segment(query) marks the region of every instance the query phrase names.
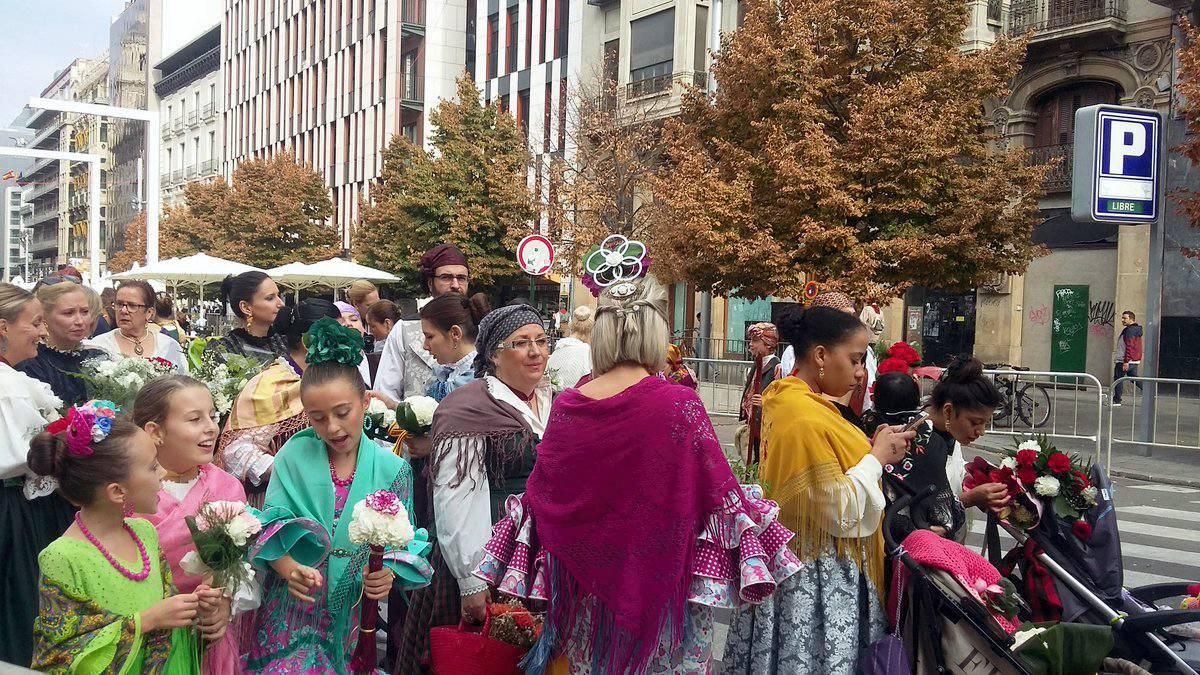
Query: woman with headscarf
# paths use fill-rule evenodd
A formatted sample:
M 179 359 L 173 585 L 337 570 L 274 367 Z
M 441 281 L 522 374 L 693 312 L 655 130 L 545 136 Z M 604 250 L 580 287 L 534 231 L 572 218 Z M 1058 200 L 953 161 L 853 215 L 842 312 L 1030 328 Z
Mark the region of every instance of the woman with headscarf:
M 747 424 L 746 447 L 742 457 L 749 465 L 759 462 L 762 394 L 770 384 L 782 376 L 779 358 L 775 354 L 779 341 L 778 331 L 774 323 L 755 323 L 747 331 L 748 349 L 755 359 L 754 366 L 748 373 L 743 393 L 739 420 Z
M 550 346 L 539 312 L 526 304 L 495 309 L 480 322 L 475 365 L 477 379 L 453 391 L 441 402 L 434 417 L 432 465 L 434 515 L 438 539 L 431 560 L 436 572 L 431 586 L 416 592 L 406 620 L 401 650 L 394 673 L 408 675 L 415 672 L 428 650 L 430 627 L 457 623 L 461 620 L 483 623 L 489 596 L 486 582 L 472 576 L 491 534 L 491 526 L 504 515 L 504 504 L 510 495 L 522 493 L 534 465 L 536 446 L 543 434 L 549 417 L 552 389 L 544 375 Z
M 679 346 L 669 342 L 666 349 L 666 363 L 661 375 L 670 382 L 684 386 L 694 390 L 698 389 L 698 382 L 692 370 L 685 364 Z
M 799 568 L 799 561 L 785 546 L 791 535 L 775 519 L 775 506 L 763 501 L 757 487 L 743 491 L 731 471 L 699 396 L 656 376 L 665 357 L 667 300 L 665 290 L 650 276 L 631 283 L 620 283 L 600 296 L 593 336 L 594 380 L 580 388 L 560 393 L 524 495 L 507 499 L 505 519 L 498 524 L 476 573 L 506 594 L 548 602 L 546 627 L 525 666 L 525 673 L 538 675 L 555 659 L 550 671 L 580 673 L 708 673 L 711 667 L 715 609 L 727 609 L 744 602 L 760 602 Z

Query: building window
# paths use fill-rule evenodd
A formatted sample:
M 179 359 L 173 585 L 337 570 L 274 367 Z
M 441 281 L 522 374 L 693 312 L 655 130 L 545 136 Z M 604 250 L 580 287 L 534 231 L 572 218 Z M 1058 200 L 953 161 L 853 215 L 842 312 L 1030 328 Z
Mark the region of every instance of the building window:
M 708 7 L 697 5 L 696 10 L 694 67 L 693 68 L 694 72 L 703 73 L 707 71 L 707 59 Z
M 476 33 L 477 21 L 476 17 L 477 7 L 477 0 L 467 0 L 466 11 L 466 68 L 472 79 L 474 79 L 476 74 Z
M 516 116 L 520 130 L 528 136 L 529 120 L 529 115 L 530 93 L 528 89 L 518 92 L 517 111 Z
M 543 122 L 543 146 L 542 151 L 547 154 L 550 150 L 551 127 L 552 115 L 552 83 L 545 83 L 544 101 Z
M 1037 109 L 1037 121 L 1035 131 L 1035 146 L 1040 147 L 1073 144 L 1075 112 L 1080 108 L 1098 104 L 1116 104 L 1118 100 L 1118 93 L 1115 84 L 1103 82 L 1088 82 L 1060 89 L 1043 98 Z
M 539 35 L 539 62 L 544 64 L 546 57 L 546 47 L 547 17 L 548 6 L 546 0 L 540 0 L 540 13 L 539 22 L 540 26 Z
M 555 48 L 554 57 L 558 58 L 566 55 L 568 48 L 569 1 L 570 0 L 556 0 L 555 17 L 555 35 L 554 46 Z
M 567 77 L 562 77 L 559 82 L 558 132 L 558 140 L 557 149 L 560 155 L 565 152 L 566 129 L 567 123 L 568 91 Z
M 510 98 L 508 95 L 500 96 L 499 103 L 499 110 L 503 113 L 508 114 L 510 110 L 509 102 Z
M 403 135 L 409 142 L 415 145 L 417 142 L 417 124 L 408 124 L 403 127 Z
M 631 22 L 630 81 L 631 94 L 636 96 L 660 92 L 668 88 L 673 73 L 674 35 L 674 9 L 668 9 Z
M 526 0 L 525 4 L 526 12 L 527 40 L 525 44 L 525 64 L 527 68 L 533 66 L 532 57 L 532 47 L 534 42 L 533 35 L 533 4 L 532 0 Z
M 519 13 L 518 6 L 514 5 L 509 11 L 508 29 L 506 37 L 506 72 L 510 73 L 518 70 L 517 55 L 517 45 L 519 25 Z
M 497 72 L 498 64 L 497 53 L 499 38 L 499 17 L 496 13 L 488 17 L 487 56 L 487 78 L 492 79 L 497 78 Z

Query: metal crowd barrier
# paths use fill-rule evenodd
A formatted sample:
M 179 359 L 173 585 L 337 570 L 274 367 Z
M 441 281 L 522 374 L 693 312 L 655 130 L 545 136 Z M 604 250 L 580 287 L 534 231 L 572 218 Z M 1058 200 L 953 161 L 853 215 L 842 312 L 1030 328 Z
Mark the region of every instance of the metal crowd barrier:
M 1109 459 L 1114 445 L 1125 445 L 1193 450 L 1200 450 L 1200 380 L 1125 376 L 1115 381 L 1109 388 L 1110 412 L 1107 431 Z M 1147 426 L 1144 416 L 1142 391 L 1143 387 L 1151 387 L 1155 401 L 1153 418 Z M 1123 389 L 1122 403 L 1118 406 L 1110 403 L 1118 388 Z
M 741 401 L 747 376 L 753 364 L 747 361 L 720 359 L 685 358 L 684 362 L 694 373 L 698 382 L 698 393 L 705 405 L 710 417 L 739 417 Z
M 988 434 L 1001 434 L 1023 437 L 1034 435 L 1044 435 L 1055 441 L 1085 441 L 1081 448 L 1099 458 L 1102 451 L 1102 427 L 1104 400 L 1104 387 L 1096 377 L 1087 373 L 1001 369 L 985 370 L 984 374 L 990 376 L 1002 394 L 1003 402 L 996 412 L 988 429 Z

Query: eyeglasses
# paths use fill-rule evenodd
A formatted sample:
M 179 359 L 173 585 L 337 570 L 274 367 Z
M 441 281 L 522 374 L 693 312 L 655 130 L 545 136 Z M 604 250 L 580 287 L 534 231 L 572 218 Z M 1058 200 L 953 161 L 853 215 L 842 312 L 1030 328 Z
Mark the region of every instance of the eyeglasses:
M 81 285 L 81 282 L 71 277 L 67 277 L 55 275 L 53 276 L 47 276 L 41 280 L 41 285 L 46 286 L 55 285 L 61 283 L 72 283 L 77 285 Z
M 461 284 L 466 284 L 469 280 L 469 275 L 437 274 L 433 278 L 443 283 L 447 283 L 457 282 Z
M 526 351 L 526 352 L 533 351 L 548 351 L 553 343 L 549 338 L 545 336 L 534 340 L 524 339 L 507 342 L 502 342 L 497 345 L 498 349 L 503 350 L 508 349 Z
M 149 305 L 125 302 L 114 302 L 109 306 L 116 311 L 131 312 L 129 313 L 149 309 Z

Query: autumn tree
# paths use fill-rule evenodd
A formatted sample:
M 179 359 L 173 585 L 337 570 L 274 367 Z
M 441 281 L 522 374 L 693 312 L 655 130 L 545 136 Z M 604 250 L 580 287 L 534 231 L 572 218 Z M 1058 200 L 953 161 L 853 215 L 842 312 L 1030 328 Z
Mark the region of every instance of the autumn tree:
M 404 291 L 415 294 L 424 292 L 416 283 L 416 263 L 423 252 L 442 241 L 456 244 L 470 260 L 473 280 L 483 283 L 518 272 L 514 259 L 516 242 L 531 231 L 539 212 L 528 186 L 531 161 L 525 140 L 513 116 L 481 103 L 479 91 L 467 74 L 458 80 L 457 100 L 443 100 L 430 115 L 434 129 L 431 140 L 433 149 L 429 153 L 397 135 L 388 146 L 381 178 L 372 190 L 374 204 L 364 207 L 354 242 L 355 258 L 410 280 Z
M 1178 111 L 1187 124 L 1186 140 L 1175 149 L 1190 160 L 1193 165 L 1200 165 L 1200 31 L 1185 18 L 1180 22 L 1184 38 L 1179 46 L 1178 54 L 1179 64 L 1178 98 L 1180 102 Z M 1200 227 L 1200 193 L 1194 190 L 1183 189 L 1172 192 L 1172 198 L 1180 207 L 1188 222 L 1194 227 Z M 1200 249 L 1181 245 L 1180 250 L 1185 257 L 1200 258 Z
M 555 252 L 568 270 L 579 270 L 583 254 L 610 234 L 616 233 L 631 238 L 645 238 L 656 224 L 657 209 L 652 208 L 652 192 L 663 154 L 663 111 L 659 97 L 633 101 L 613 77 L 605 76 L 613 70 L 605 67 L 568 94 L 565 143 L 573 150 L 551 164 L 550 180 L 556 187 L 552 200 L 548 200 L 552 238 L 559 244 Z
M 1031 242 L 1045 167 L 1029 166 L 1024 150 L 999 144 L 983 115 L 985 102 L 1003 99 L 1024 53 L 1024 42 L 1001 38 L 989 49 L 966 54 L 959 46 L 967 21 L 967 3 L 957 0 L 747 0 L 745 24 L 724 37 L 713 68 L 718 85 L 715 95 L 694 92 L 685 99 L 680 117 L 667 125 L 668 163 L 655 192 L 673 226 L 656 230 L 652 243 L 667 267 L 702 285 L 748 297 L 798 295 L 806 272 L 825 285 L 871 299 L 895 297 L 911 286 L 970 287 L 998 273 L 1021 273 L 1041 249 Z
M 160 220 L 160 257 L 189 255 L 200 252 L 264 268 L 296 261 L 313 262 L 338 255 L 341 251 L 338 233 L 325 222 L 332 213 L 332 206 L 321 176 L 310 168 L 298 165 L 289 153 L 268 158 L 249 160 L 238 165 L 234 172 L 232 186 L 220 177 L 209 183 L 191 183 L 185 187 L 184 206 L 165 209 Z M 143 214 L 125 228 L 124 249 L 110 256 L 109 269 L 115 271 L 127 270 L 133 262 L 145 260 L 145 218 Z

